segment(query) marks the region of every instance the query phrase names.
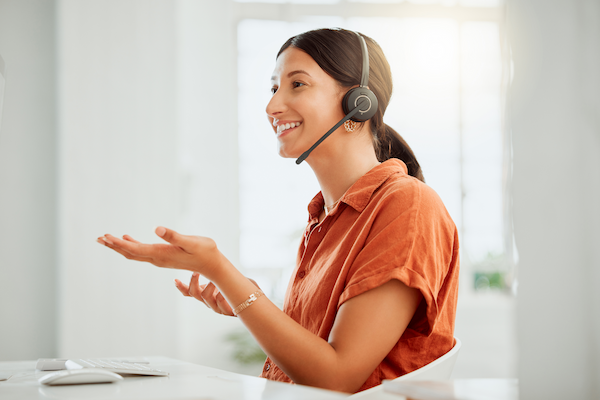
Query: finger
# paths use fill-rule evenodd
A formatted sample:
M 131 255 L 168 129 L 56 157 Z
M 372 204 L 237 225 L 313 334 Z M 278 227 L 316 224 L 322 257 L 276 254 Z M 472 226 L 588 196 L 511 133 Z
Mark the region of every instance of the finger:
M 105 234 L 102 239 L 115 248 L 119 248 L 126 251 L 131 254 L 135 255 L 144 256 L 150 256 L 151 245 L 147 245 L 139 242 L 135 242 L 124 240 L 109 234 Z
M 185 235 L 180 234 L 173 230 L 160 226 L 155 229 L 155 233 L 164 240 L 168 242 L 185 250 L 185 248 L 189 248 L 192 244 L 189 237 Z
M 188 297 L 192 297 L 192 296 L 189 291 L 189 286 L 177 279 L 175 279 L 175 285 L 180 292 L 185 296 Z
M 178 248 L 188 254 L 193 254 L 199 250 L 205 252 L 217 250 L 216 244 L 214 240 L 206 237 L 182 235 L 170 229 L 162 227 L 157 227 L 155 231 L 157 235 L 177 248 Z
M 151 262 L 155 265 L 163 267 L 169 267 L 166 263 L 172 261 L 180 250 L 176 247 L 163 244 L 153 244 L 151 245 L 138 242 L 133 242 L 121 239 L 107 233 L 102 239 L 114 250 L 123 250 L 120 253 L 127 257 L 129 253 L 135 260 L 140 259 Z
M 206 288 L 206 284 L 204 284 L 200 285 L 198 280 L 199 278 L 199 274 L 197 273 L 193 273 L 190 281 L 190 285 L 188 287 L 188 292 L 190 296 L 198 300 L 208 308 L 210 308 L 209 306 L 204 300 L 201 296 L 202 291 Z
M 259 285 L 256 283 L 256 281 L 250 278 L 247 279 L 249 280 L 255 285 L 257 289 L 260 289 Z
M 211 281 L 210 283 L 206 285 L 205 289 L 201 292 L 201 296 L 204 302 L 215 312 L 220 313 L 220 310 L 216 302 L 216 300 L 214 294 L 216 288 L 214 284 Z
M 199 283 L 199 274 L 197 273 L 193 273 L 190 279 L 190 282 L 188 288 L 189 288 L 189 292 L 192 297 L 196 298 L 201 301 L 203 301 L 201 297 L 201 291 Z
M 233 311 L 231 307 L 222 294 L 219 292 L 216 296 L 216 302 L 222 314 L 230 316 L 234 316 Z
M 125 257 L 125 258 L 137 261 L 148 262 L 152 262 L 152 258 L 148 257 L 139 256 L 132 254 L 125 250 L 115 246 L 111 241 L 103 237 L 97 238 L 97 242 L 106 246 L 117 252 Z
M 135 243 L 141 244 L 142 243 L 138 241 L 133 238 L 129 235 L 123 235 L 123 239 L 127 241 L 129 241 Z
M 99 237 L 98 239 L 97 237 L 97 242 L 106 246 L 121 254 L 129 259 L 139 259 L 136 256 L 114 245 L 114 242 L 113 242 L 109 239 L 105 237 Z

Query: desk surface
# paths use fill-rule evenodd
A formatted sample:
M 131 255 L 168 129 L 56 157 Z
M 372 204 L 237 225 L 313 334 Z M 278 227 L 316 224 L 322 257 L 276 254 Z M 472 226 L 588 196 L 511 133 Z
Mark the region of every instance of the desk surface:
M 0 374 L 10 373 L 13 375 L 6 381 L 0 381 L 0 399 L 20 400 L 43 399 L 78 400 L 120 399 L 219 400 L 306 400 L 331 400 L 348 399 L 349 394 L 318 389 L 300 385 L 293 385 L 225 371 L 164 357 L 147 357 L 152 366 L 170 372 L 169 377 L 126 377 L 123 381 L 109 384 L 50 386 L 40 384 L 37 379 L 51 372 L 35 370 L 36 361 L 0 362 Z M 415 387 L 421 399 L 518 400 L 518 381 L 508 379 L 468 379 L 464 380 L 414 383 L 412 390 L 399 392 L 413 397 Z M 388 391 L 380 390 L 370 393 L 362 393 L 349 397 L 364 400 L 405 400 L 404 396 Z
M 230 400 L 234 399 L 255 400 L 294 400 L 298 399 L 331 400 L 346 399 L 348 394 L 271 381 L 261 378 L 233 373 L 164 357 L 147 357 L 154 368 L 169 371 L 170 377 L 127 377 L 118 383 L 86 385 L 48 386 L 39 383 L 38 379 L 49 372 L 35 370 L 36 361 L 0 362 L 0 372 L 13 374 L 9 380 L 0 382 L 0 399 L 22 400 L 39 399 L 94 399 L 143 399 Z

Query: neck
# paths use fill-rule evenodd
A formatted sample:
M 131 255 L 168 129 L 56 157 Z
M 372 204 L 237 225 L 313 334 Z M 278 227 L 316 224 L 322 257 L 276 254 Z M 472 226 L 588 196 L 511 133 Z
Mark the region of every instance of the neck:
M 317 148 L 306 161 L 312 168 L 318 181 L 325 201 L 325 205 L 329 207 L 336 203 L 353 184 L 375 166 L 379 164 L 369 137 L 366 144 L 354 140 L 340 141 L 334 146 L 323 147 L 319 153 Z

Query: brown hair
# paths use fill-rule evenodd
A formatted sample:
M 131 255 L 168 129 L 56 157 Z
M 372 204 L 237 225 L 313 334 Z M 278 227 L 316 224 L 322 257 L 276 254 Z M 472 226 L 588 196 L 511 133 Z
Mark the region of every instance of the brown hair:
M 343 87 L 350 88 L 360 83 L 362 63 L 362 50 L 359 40 L 354 32 L 342 29 L 318 29 L 299 34 L 287 40 L 278 52 L 277 57 L 290 46 L 301 50 L 311 56 L 320 67 Z M 362 34 L 367 44 L 369 56 L 369 81 L 368 86 L 377 97 L 379 105 L 377 113 L 371 119 L 371 132 L 374 146 L 378 160 L 382 162 L 391 158 L 401 159 L 407 166 L 409 175 L 413 176 L 424 182 L 424 177 L 420 166 L 412 150 L 403 138 L 393 129 L 383 122 L 383 116 L 391 98 L 393 84 L 389 65 L 379 45 L 372 39 Z

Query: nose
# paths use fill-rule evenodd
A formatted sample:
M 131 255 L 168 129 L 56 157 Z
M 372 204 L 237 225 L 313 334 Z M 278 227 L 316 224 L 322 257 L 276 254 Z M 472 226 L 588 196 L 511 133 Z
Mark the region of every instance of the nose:
M 284 99 L 284 96 L 282 95 L 280 89 L 273 94 L 273 95 L 266 107 L 266 112 L 270 120 L 278 117 L 282 113 L 283 113 L 287 110 L 287 106 Z

